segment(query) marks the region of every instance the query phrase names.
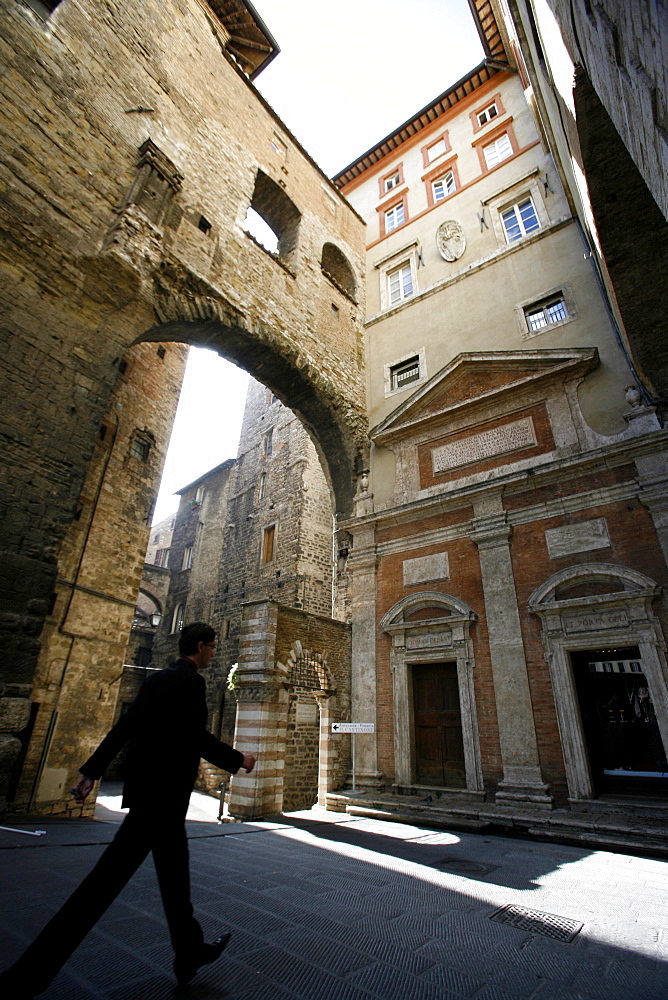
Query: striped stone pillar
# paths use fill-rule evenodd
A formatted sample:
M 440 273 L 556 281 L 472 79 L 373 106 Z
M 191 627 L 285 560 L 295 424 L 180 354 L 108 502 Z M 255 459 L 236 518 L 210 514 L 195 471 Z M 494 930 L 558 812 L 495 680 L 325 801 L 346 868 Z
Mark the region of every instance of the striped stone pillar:
M 232 778 L 228 812 L 235 819 L 247 820 L 280 812 L 283 804 L 283 782 L 288 694 L 276 669 L 277 604 L 263 600 L 243 605 L 238 665 L 235 677 L 235 692 L 237 699 L 237 710 L 234 745 L 238 750 L 254 754 L 257 759 L 254 771 L 248 776 L 243 770 Z
M 327 794 L 339 786 L 340 744 L 334 740 L 331 728 L 331 722 L 339 721 L 335 695 L 331 696 L 324 692 L 316 692 L 315 695 L 319 705 L 320 715 L 319 759 L 318 780 L 318 805 L 327 808 Z

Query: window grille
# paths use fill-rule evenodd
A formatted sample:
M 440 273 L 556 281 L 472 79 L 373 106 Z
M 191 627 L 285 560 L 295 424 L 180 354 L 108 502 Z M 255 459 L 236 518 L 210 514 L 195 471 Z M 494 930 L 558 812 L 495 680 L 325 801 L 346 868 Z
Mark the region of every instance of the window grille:
M 528 329 L 532 332 L 536 332 L 558 323 L 568 318 L 568 313 L 566 304 L 563 298 L 558 299 L 536 305 L 525 309 L 525 313 Z
M 401 389 L 410 384 L 419 380 L 420 374 L 419 358 L 416 356 L 391 368 L 391 384 L 393 389 Z

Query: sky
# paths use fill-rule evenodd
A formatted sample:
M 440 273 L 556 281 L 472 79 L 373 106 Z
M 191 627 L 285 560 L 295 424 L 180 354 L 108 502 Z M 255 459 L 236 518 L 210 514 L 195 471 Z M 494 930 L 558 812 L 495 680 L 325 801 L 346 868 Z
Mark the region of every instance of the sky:
M 254 7 L 282 50 L 254 84 L 309 154 L 329 176 L 333 176 L 481 62 L 483 53 L 467 0 L 375 0 L 342 0 L 334 7 L 309 0 L 252 0 Z M 174 493 L 229 457 L 236 456 L 248 375 L 214 353 L 192 348 L 155 511 L 154 524 L 164 519 L 179 507 Z

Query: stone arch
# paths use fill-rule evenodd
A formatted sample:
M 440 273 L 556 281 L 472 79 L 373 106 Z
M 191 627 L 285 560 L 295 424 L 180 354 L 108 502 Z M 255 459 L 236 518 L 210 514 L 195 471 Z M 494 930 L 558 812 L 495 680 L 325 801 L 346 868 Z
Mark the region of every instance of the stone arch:
M 323 806 L 332 783 L 331 766 L 332 759 L 331 706 L 336 700 L 336 685 L 326 661 L 326 654 L 307 649 L 300 640 L 294 640 L 285 664 L 277 661 L 276 670 L 286 689 L 288 701 L 288 710 L 283 783 L 283 808 L 287 810 L 309 806 L 317 799 Z M 313 756 L 317 750 L 317 761 Z
M 381 619 L 380 628 L 391 637 L 390 665 L 393 679 L 396 782 L 400 785 L 410 787 L 415 781 L 415 742 L 411 671 L 412 665 L 456 660 L 464 749 L 466 787 L 467 793 L 483 793 L 482 763 L 473 675 L 475 663 L 474 649 L 470 631 L 478 616 L 468 604 L 455 596 L 437 591 L 423 591 L 406 596 L 392 606 Z M 438 613 L 430 617 L 411 620 L 412 613 L 432 608 Z
M 403 598 L 392 606 L 381 619 L 380 624 L 382 630 L 386 631 L 391 626 L 403 623 L 412 612 L 432 607 L 441 609 L 448 614 L 462 616 L 473 622 L 477 617 L 469 605 L 457 597 L 437 591 L 426 591 L 411 594 Z
M 317 682 L 318 686 L 313 685 L 313 690 L 318 691 L 323 695 L 328 697 L 336 693 L 336 685 L 326 661 L 326 654 L 311 651 L 304 648 L 300 640 L 296 640 L 292 645 L 285 665 L 278 660 L 276 666 L 277 670 L 288 684 L 301 669 L 305 681 L 310 674 Z
M 629 567 L 606 563 L 584 563 L 565 568 L 552 575 L 549 579 L 534 590 L 528 601 L 531 610 L 537 610 L 537 606 L 553 603 L 558 599 L 558 594 L 569 586 L 581 582 L 602 583 L 610 585 L 610 593 L 621 591 L 634 591 L 648 589 L 653 593 L 658 592 L 656 583 L 649 577 Z
M 164 610 L 162 602 L 158 599 L 154 593 L 145 588 L 140 586 L 139 590 L 139 594 L 142 595 L 152 602 L 156 609 L 158 613 L 162 614 Z
M 355 302 L 357 287 L 353 269 L 347 258 L 335 244 L 327 242 L 323 245 L 321 260 L 321 269 L 340 291 Z
M 665 305 L 666 261 L 668 257 L 668 224 L 583 67 L 578 65 L 575 72 L 574 98 L 578 139 L 598 236 L 635 365 L 653 394 L 662 399 L 668 394 L 668 344 L 665 337 Z
M 335 512 L 348 515 L 351 511 L 356 487 L 356 471 L 363 467 L 367 448 L 366 421 L 362 408 L 342 393 L 342 372 L 331 372 L 307 356 L 298 340 L 261 322 L 252 323 L 240 311 L 217 295 L 207 283 L 194 277 L 175 264 L 163 264 L 154 277 L 154 309 L 159 322 L 136 339 L 135 343 L 170 341 L 211 349 L 248 372 L 253 378 L 265 385 L 298 416 L 313 442 L 335 499 Z
M 668 668 L 665 655 L 665 641 L 660 624 L 652 609 L 653 602 L 661 595 L 661 588 L 648 576 L 623 565 L 604 563 L 584 563 L 562 569 L 536 588 L 529 599 L 528 609 L 541 619 L 543 645 L 550 672 L 563 753 L 569 796 L 573 800 L 586 800 L 595 797 L 595 786 L 590 766 L 570 652 L 605 646 L 638 646 L 664 747 L 668 750 Z M 572 587 L 584 583 L 598 584 L 589 594 L 573 596 Z

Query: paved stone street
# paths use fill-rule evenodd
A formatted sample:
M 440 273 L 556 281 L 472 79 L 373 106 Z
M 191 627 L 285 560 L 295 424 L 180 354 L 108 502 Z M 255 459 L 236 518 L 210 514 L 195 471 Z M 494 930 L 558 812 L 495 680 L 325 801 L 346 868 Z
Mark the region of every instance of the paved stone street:
M 173 997 L 194 1000 L 427 1000 L 576 1000 L 665 1000 L 668 996 L 668 861 L 485 835 L 430 830 L 315 810 L 291 814 L 274 823 L 216 824 L 217 801 L 195 794 L 189 820 L 193 899 L 208 938 L 229 926 L 233 939 L 218 964 L 203 969 L 190 987 L 177 989 L 171 974 L 171 955 L 152 862 L 146 863 L 45 994 L 46 1000 L 162 1000 Z M 0 831 L 2 967 L 12 960 L 90 868 L 122 819 L 113 787 L 101 799 L 97 821 L 5 822 L 16 828 L 47 831 L 43 837 Z M 521 926 L 490 917 L 508 903 L 563 919 L 556 921 L 539 916 Z M 570 942 L 543 934 L 571 932 L 583 926 Z

